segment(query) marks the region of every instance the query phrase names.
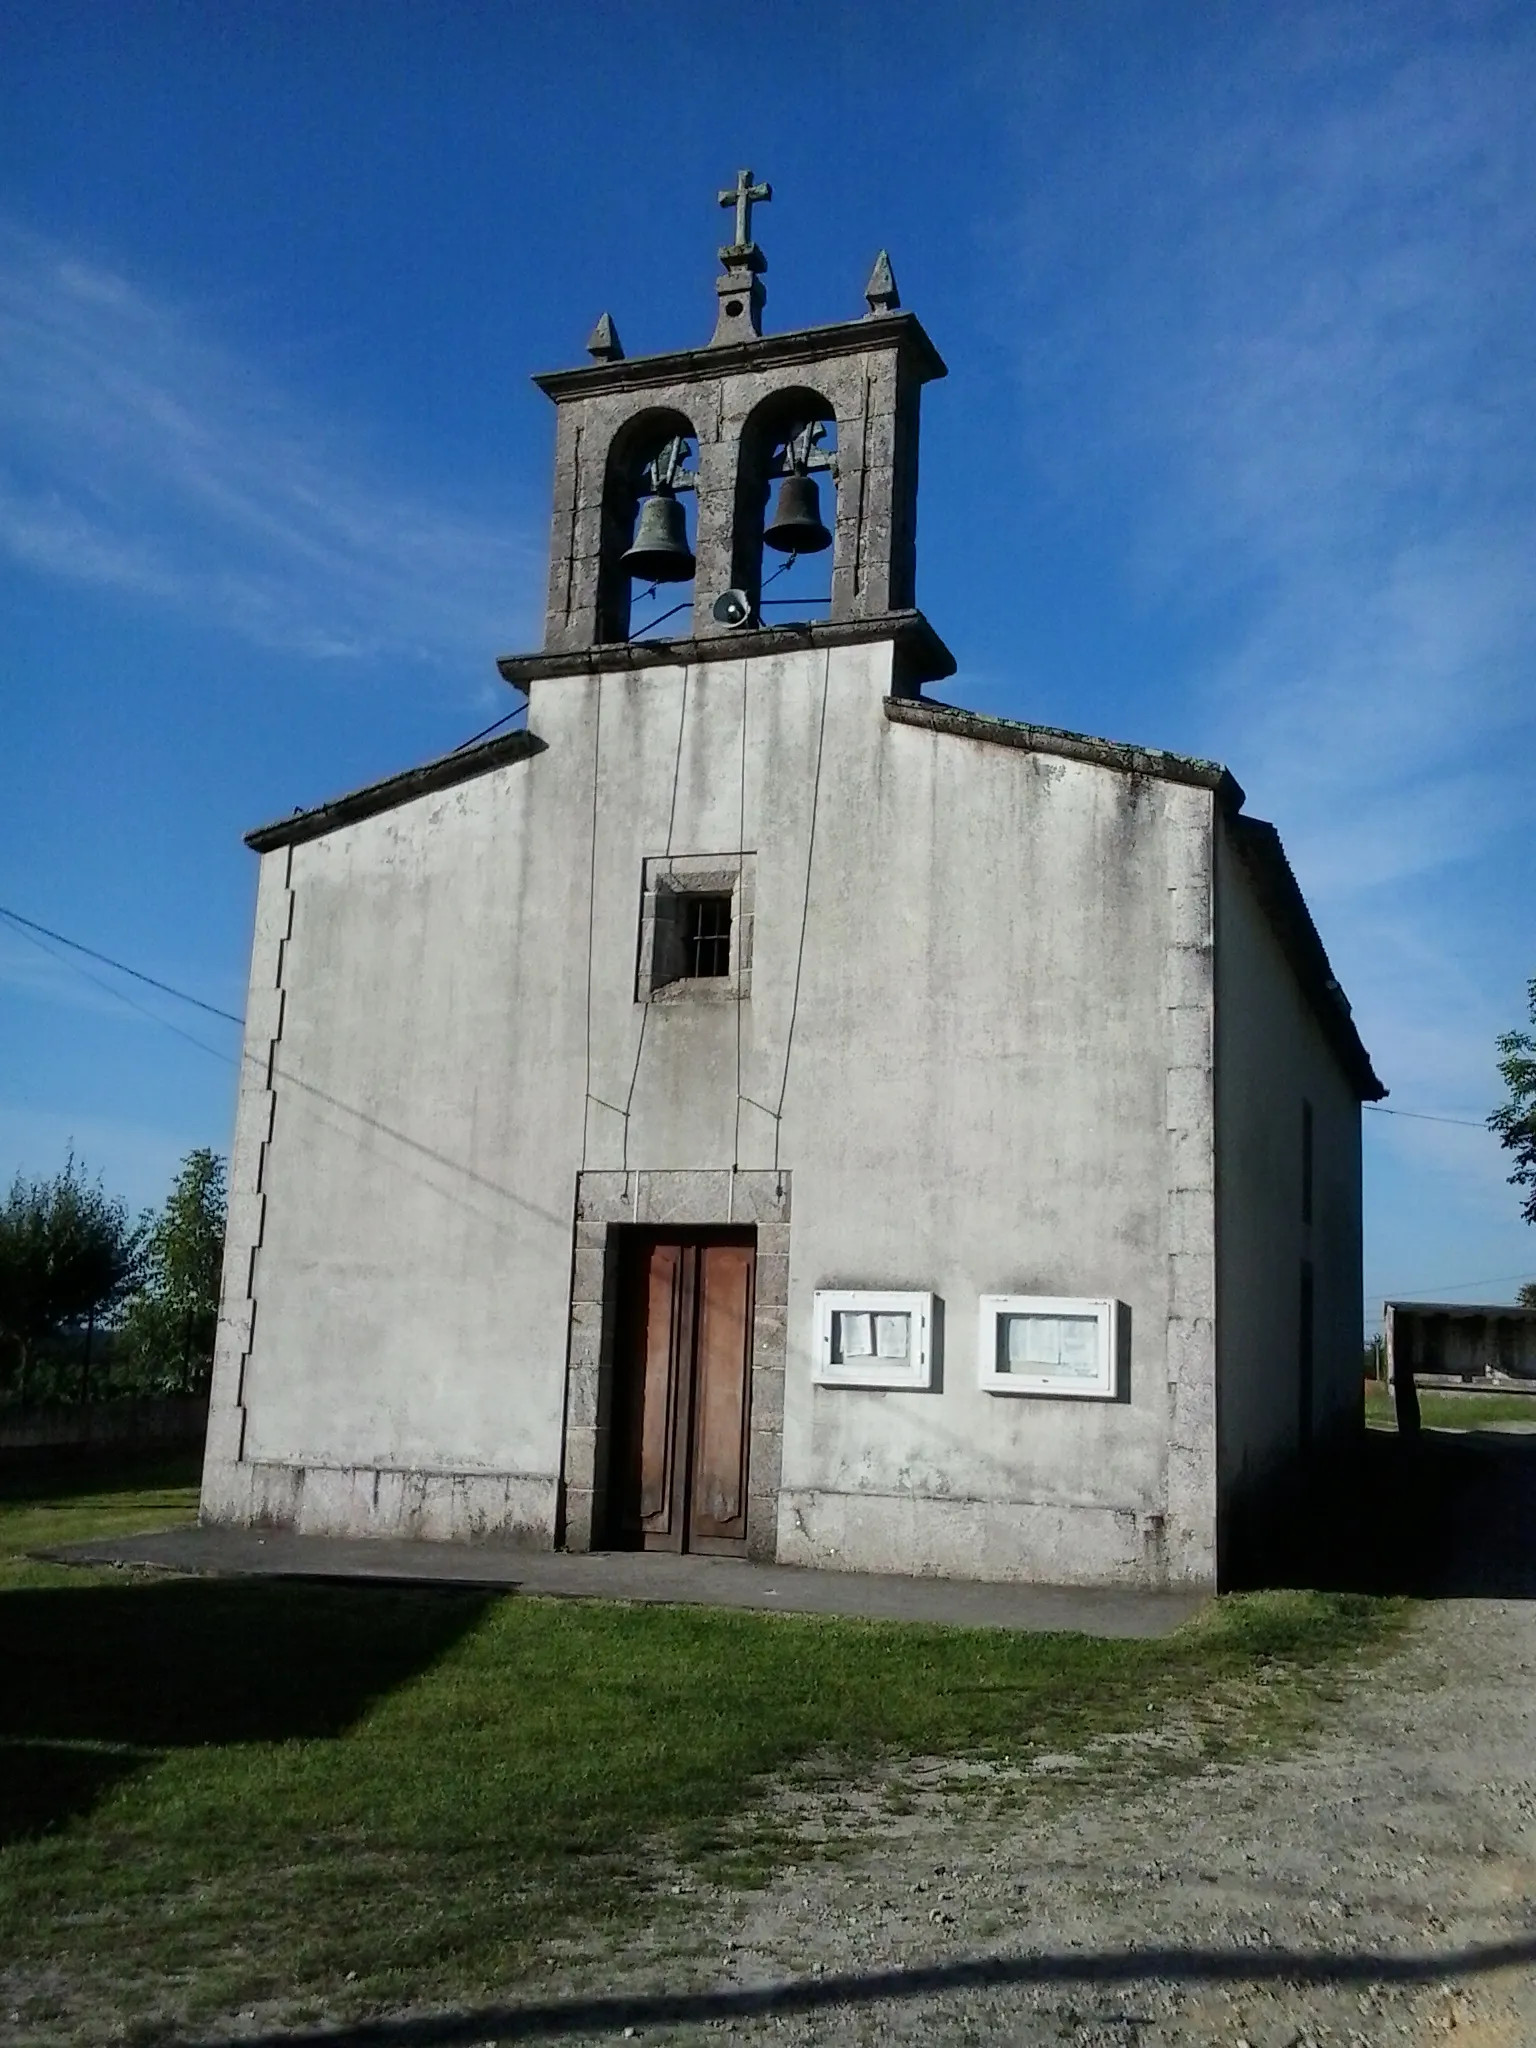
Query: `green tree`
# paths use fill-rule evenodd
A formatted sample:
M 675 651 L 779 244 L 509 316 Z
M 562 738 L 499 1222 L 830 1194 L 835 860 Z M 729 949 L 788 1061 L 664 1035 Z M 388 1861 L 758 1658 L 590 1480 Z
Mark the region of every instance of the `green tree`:
M 95 1326 L 111 1316 L 136 1276 L 140 1233 L 130 1225 L 123 1202 L 107 1197 L 99 1183 L 89 1181 L 71 1153 L 62 1172 L 51 1180 L 15 1178 L 0 1214 L 0 1365 L 23 1401 L 27 1399 L 32 1365 L 40 1345 L 83 1323 L 87 1327 L 86 1372 Z
M 1536 1280 L 1522 1285 L 1518 1291 L 1517 1300 L 1522 1307 L 1536 1308 Z
M 1497 1040 L 1500 1074 L 1508 1092 L 1507 1101 L 1489 1117 L 1489 1124 L 1515 1158 L 1515 1166 L 1509 1177 L 1511 1184 L 1528 1189 L 1521 1211 L 1526 1221 L 1536 1226 L 1536 977 L 1531 978 L 1527 990 L 1532 1030 L 1506 1033 Z
M 119 1346 L 135 1382 L 145 1390 L 165 1395 L 203 1392 L 209 1384 L 216 1333 L 226 1207 L 225 1161 L 208 1148 L 197 1148 L 185 1156 L 163 1210 L 146 1224 L 140 1283 L 125 1309 Z

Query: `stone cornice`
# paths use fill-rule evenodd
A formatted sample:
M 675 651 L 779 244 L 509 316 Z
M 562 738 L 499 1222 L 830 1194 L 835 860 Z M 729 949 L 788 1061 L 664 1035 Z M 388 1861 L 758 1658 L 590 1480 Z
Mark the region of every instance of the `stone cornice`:
M 1211 788 L 1224 808 L 1236 812 L 1244 801 L 1244 791 L 1223 764 L 988 715 L 925 700 L 898 696 L 886 700 L 886 715 L 891 720 L 993 744 L 1001 744 L 1109 767 L 1121 772 Z
M 763 626 L 702 638 L 610 642 L 577 649 L 504 656 L 497 661 L 498 670 L 506 682 L 525 689 L 533 681 L 666 666 L 673 667 L 782 655 L 806 649 L 827 649 L 890 640 L 896 642 L 896 688 L 903 692 L 954 674 L 956 660 L 921 612 L 908 610 L 849 620 Z
M 694 382 L 718 381 L 722 375 L 797 364 L 813 364 L 834 357 L 894 348 L 905 354 L 920 383 L 947 376 L 946 365 L 914 314 L 900 311 L 758 338 L 748 342 L 711 346 L 599 363 L 536 375 L 532 381 L 549 397 L 558 401 Z
M 424 796 L 449 788 L 496 768 L 543 753 L 546 743 L 524 729 L 434 759 L 417 767 L 350 792 L 311 809 L 296 811 L 289 817 L 259 828 L 245 835 L 245 843 L 260 854 L 309 840 Z

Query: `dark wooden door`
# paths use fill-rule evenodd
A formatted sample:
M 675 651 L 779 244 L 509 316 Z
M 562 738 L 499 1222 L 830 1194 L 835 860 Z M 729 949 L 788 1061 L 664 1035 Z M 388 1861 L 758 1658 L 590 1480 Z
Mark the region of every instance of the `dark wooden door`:
M 615 1366 L 616 1428 L 611 1496 L 615 1540 L 643 1548 L 745 1554 L 751 1336 L 755 1255 L 752 1231 L 636 1231 L 628 1232 L 622 1254 Z

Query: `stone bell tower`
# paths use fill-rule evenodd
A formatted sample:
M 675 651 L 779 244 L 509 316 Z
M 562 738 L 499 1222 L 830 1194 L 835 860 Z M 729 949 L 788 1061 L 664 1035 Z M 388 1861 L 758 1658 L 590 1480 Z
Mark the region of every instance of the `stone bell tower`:
M 893 640 L 896 688 L 908 693 L 954 672 L 954 660 L 914 604 L 920 396 L 923 385 L 947 372 L 916 316 L 902 310 L 888 257 L 881 251 L 865 291 L 867 311 L 859 318 L 778 335 L 761 332 L 766 261 L 752 234 L 752 209 L 772 196 L 746 169 L 719 202 L 734 211 L 734 239 L 720 251 L 715 331 L 705 346 L 629 360 L 608 313 L 600 318 L 587 345 L 592 364 L 536 378 L 558 410 L 549 584 L 542 652 L 502 658 L 501 675 L 518 686 L 540 677 Z M 768 548 L 831 552 L 830 602 L 824 619 L 775 625 L 763 597 L 765 532 Z M 632 637 L 631 587 L 663 581 L 693 586 L 676 638 Z M 836 489 L 831 531 L 819 526 L 816 479 Z M 694 496 L 696 539 L 689 547 L 679 492 Z M 780 509 L 770 517 L 769 499 L 777 482 Z

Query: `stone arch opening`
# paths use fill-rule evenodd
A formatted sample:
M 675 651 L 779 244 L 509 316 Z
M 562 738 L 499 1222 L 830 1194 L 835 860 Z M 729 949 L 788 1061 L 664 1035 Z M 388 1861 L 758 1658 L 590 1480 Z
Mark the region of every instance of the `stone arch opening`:
M 696 490 L 697 434 L 688 416 L 673 408 L 655 407 L 633 415 L 614 434 L 605 463 L 597 602 L 598 641 L 613 642 L 643 637 L 666 616 L 691 605 L 697 542 Z M 661 581 L 634 575 L 624 558 L 632 547 L 646 498 L 658 495 L 672 500 L 677 508 L 670 527 L 684 540 L 691 562 L 686 572 Z M 635 615 L 635 589 L 646 592 L 654 582 L 656 596 Z
M 810 387 L 791 387 L 769 395 L 749 414 L 742 431 L 737 471 L 732 542 L 732 585 L 744 592 L 765 625 L 806 622 L 830 616 L 833 566 L 839 555 L 838 428 L 836 409 L 824 394 Z M 784 512 L 817 515 L 829 539 L 821 545 L 794 549 L 782 524 L 776 541 L 773 524 Z

